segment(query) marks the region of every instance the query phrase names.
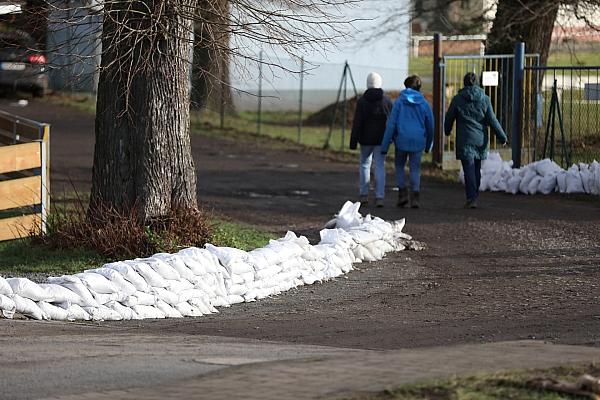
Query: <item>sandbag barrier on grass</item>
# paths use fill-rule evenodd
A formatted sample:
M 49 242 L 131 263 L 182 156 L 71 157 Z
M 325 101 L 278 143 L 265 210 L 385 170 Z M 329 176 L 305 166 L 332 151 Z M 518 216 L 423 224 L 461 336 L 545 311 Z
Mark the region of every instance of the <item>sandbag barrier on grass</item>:
M 5 318 L 13 318 L 15 312 L 37 320 L 123 320 L 153 318 L 179 318 L 187 316 L 198 316 L 218 312 L 216 307 L 224 307 L 243 302 L 249 302 L 276 295 L 296 287 L 329 280 L 352 271 L 354 263 L 381 260 L 386 253 L 404 250 L 406 246 L 417 249 L 410 236 L 402 232 L 405 223 L 404 219 L 390 223 L 378 218 L 359 214 L 360 203 L 346 202 L 335 219 L 335 228 L 321 230 L 319 244 L 311 245 L 307 239 L 292 232 L 277 240 L 271 240 L 268 245 L 248 252 L 228 247 L 218 247 L 208 244 L 203 248 L 186 248 L 174 254 L 160 253 L 150 257 L 111 263 L 81 273 L 48 278 L 46 283 L 38 284 L 26 278 L 0 278 L 0 311 Z
M 572 165 L 567 171 L 550 159 L 545 159 L 528 164 L 520 168 L 512 168 L 512 161 L 503 161 L 499 153 L 492 151 L 487 159 L 482 162 L 480 191 L 502 191 L 514 194 L 520 193 L 533 195 L 537 193 L 548 194 L 553 192 L 568 193 L 583 193 L 600 195 L 600 163 L 594 160 L 591 164 L 580 163 Z M 464 185 L 464 172 L 461 167 L 459 179 Z

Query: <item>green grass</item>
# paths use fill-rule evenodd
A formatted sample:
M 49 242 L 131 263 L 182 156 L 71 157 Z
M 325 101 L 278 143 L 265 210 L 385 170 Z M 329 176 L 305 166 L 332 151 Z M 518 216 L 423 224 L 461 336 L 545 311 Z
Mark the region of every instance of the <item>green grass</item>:
M 93 251 L 80 249 L 72 250 L 54 250 L 38 245 L 34 245 L 30 239 L 18 239 L 10 241 L 0 242 L 0 273 L 4 275 L 10 274 L 15 275 L 23 273 L 66 274 L 78 273 L 86 269 L 99 267 L 108 260 Z
M 51 249 L 42 245 L 34 243 L 29 239 L 18 239 L 16 240 L 0 242 L 0 275 L 18 275 L 22 273 L 59 274 L 72 274 L 88 269 L 100 267 L 107 262 L 112 261 L 91 250 L 83 249 Z M 213 245 L 233 247 L 248 251 L 266 245 L 269 240 L 278 238 L 273 234 L 248 225 L 227 221 L 220 219 L 214 219 L 213 224 L 214 230 L 209 240 Z
M 46 102 L 52 104 L 69 107 L 91 114 L 95 114 L 96 110 L 96 102 L 95 95 L 92 93 L 62 92 L 55 92 L 40 99 L 40 101 Z
M 224 246 L 237 248 L 247 251 L 267 245 L 270 239 L 277 239 L 276 235 L 256 228 L 251 226 L 217 219 L 214 223 L 214 230 L 211 239 L 211 243 L 218 246 Z
M 600 52 L 589 52 L 578 52 L 574 53 L 562 52 L 555 52 L 551 54 L 548 59 L 547 66 L 569 66 L 573 65 L 578 66 L 596 66 L 600 65 Z
M 404 385 L 392 390 L 386 390 L 378 393 L 346 398 L 354 400 L 485 400 L 538 400 L 583 399 L 588 397 L 582 397 L 563 394 L 547 390 L 538 390 L 527 385 L 528 380 L 540 377 L 549 378 L 569 382 L 575 382 L 579 376 L 585 373 L 589 373 L 594 376 L 598 376 L 599 369 L 594 365 L 586 365 L 584 366 L 566 366 L 541 370 L 514 371 L 454 378 L 442 380 L 434 380 L 416 384 Z

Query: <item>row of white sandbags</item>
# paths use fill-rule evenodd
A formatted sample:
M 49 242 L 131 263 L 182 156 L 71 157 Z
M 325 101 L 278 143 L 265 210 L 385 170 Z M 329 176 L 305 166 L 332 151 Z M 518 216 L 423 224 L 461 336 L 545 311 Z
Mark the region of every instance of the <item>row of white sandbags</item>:
M 489 154 L 488 159 L 482 162 L 480 191 L 502 191 L 514 194 L 520 193 L 529 194 L 548 194 L 553 192 L 568 193 L 577 193 L 600 194 L 600 163 L 594 160 L 591 164 L 580 163 L 572 165 L 568 170 L 564 170 L 552 160 L 546 159 L 531 163 L 519 168 L 512 168 L 512 161 L 503 161 L 499 153 L 494 152 Z M 461 168 L 460 179 L 464 184 L 464 173 Z
M 190 247 L 174 254 L 160 253 L 148 258 L 111 263 L 78 274 L 47 278 L 47 283 L 37 284 L 25 278 L 0 278 L 0 309 L 5 317 L 10 318 L 17 312 L 38 319 L 69 320 L 113 320 L 197 316 L 217 312 L 216 307 L 251 301 L 278 294 L 292 288 L 334 278 L 350 271 L 354 262 L 380 260 L 386 252 L 405 249 L 400 240 L 411 238 L 402 232 L 404 220 L 389 223 L 372 216 L 362 217 L 358 211 L 360 204 L 347 202 L 337 216 L 336 228 L 321 230 L 321 242 L 313 247 L 307 239 L 288 232 L 285 237 L 272 241 L 264 247 L 248 252 L 237 249 L 207 244 L 204 249 Z

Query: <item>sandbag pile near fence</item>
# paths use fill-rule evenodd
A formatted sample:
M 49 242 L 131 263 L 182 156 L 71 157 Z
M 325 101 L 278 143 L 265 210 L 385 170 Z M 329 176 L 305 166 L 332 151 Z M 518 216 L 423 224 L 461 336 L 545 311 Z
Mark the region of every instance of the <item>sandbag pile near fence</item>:
M 335 221 L 335 228 L 321 230 L 319 244 L 313 245 L 304 237 L 291 232 L 261 248 L 248 252 L 233 248 L 208 245 L 203 248 L 187 248 L 175 254 L 160 253 L 147 258 L 115 262 L 77 274 L 48 278 L 46 283 L 38 284 L 26 278 L 0 278 L 0 309 L 4 317 L 12 318 L 15 312 L 37 319 L 66 320 L 123 320 L 153 318 L 178 318 L 186 316 L 199 316 L 216 312 L 216 307 L 226 307 L 237 303 L 253 301 L 278 294 L 295 287 L 325 281 L 352 271 L 352 263 L 380 260 L 386 252 L 403 250 L 405 241 L 412 238 L 402 232 L 404 219 L 390 223 L 376 217 L 361 216 L 358 211 L 361 203 L 346 202 Z
M 591 164 L 582 163 L 574 164 L 566 171 L 552 160 L 546 159 L 531 163 L 519 168 L 512 169 L 512 161 L 503 161 L 499 153 L 494 152 L 489 154 L 488 159 L 482 162 L 480 191 L 502 191 L 514 194 L 520 193 L 529 194 L 548 194 L 553 192 L 568 193 L 583 193 L 600 195 L 600 163 L 594 160 Z M 464 184 L 464 173 L 461 168 L 460 179 Z

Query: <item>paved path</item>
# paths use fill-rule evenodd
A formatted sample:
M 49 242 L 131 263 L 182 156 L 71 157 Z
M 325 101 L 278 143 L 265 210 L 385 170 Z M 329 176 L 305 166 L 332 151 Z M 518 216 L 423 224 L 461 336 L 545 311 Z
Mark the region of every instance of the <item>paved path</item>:
M 82 390 L 75 394 L 46 398 L 54 400 L 88 399 L 92 400 L 167 399 L 256 399 L 267 400 L 337 398 L 357 393 L 378 391 L 401 384 L 426 379 L 488 371 L 556 366 L 561 364 L 600 361 L 600 349 L 580 346 L 555 345 L 539 341 L 517 341 L 406 350 L 380 351 L 360 351 L 322 348 L 323 353 L 315 352 L 307 358 L 235 365 L 242 360 L 229 361 L 230 366 L 196 376 L 156 385 L 149 382 L 142 387 L 94 392 Z M 189 354 L 200 362 L 211 363 L 214 359 Z M 264 354 L 269 354 L 269 347 L 277 348 L 278 344 L 263 344 Z

